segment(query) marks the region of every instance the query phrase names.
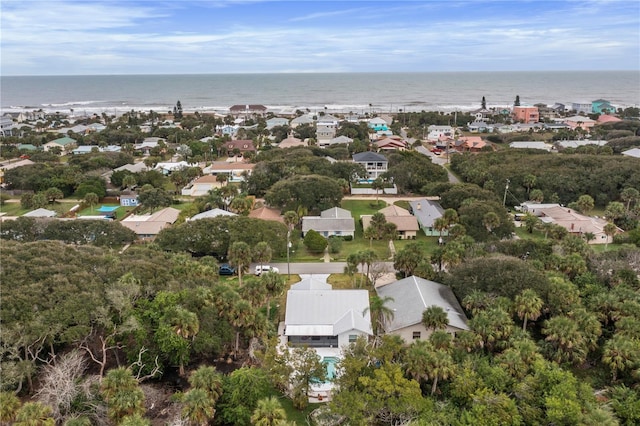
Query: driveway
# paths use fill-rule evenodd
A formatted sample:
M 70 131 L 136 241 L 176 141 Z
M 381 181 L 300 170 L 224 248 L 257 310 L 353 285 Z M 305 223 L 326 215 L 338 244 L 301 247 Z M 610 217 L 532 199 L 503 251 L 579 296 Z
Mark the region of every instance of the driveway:
M 415 150 L 420 153 L 429 157 L 433 163 L 443 166 L 447 172 L 449 181 L 451 183 L 460 183 L 459 179 L 448 170 L 444 165 L 448 163 L 448 159 L 445 157 L 435 155 L 423 146 L 418 146 Z

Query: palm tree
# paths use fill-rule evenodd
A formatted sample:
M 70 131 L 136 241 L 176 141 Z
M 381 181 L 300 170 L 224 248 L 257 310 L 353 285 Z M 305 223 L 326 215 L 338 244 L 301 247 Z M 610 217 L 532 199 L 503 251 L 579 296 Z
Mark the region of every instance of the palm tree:
M 140 414 L 136 413 L 136 414 L 124 417 L 119 424 L 119 426 L 151 426 L 151 421 L 145 418 Z M 85 417 L 80 419 L 85 419 L 88 421 L 87 426 L 91 425 L 90 420 Z M 69 426 L 68 423 L 64 426 Z
M 242 241 L 238 241 L 233 243 L 229 249 L 228 254 L 228 258 L 231 265 L 236 267 L 238 272 L 239 281 L 239 285 L 242 286 L 242 273 L 245 267 L 249 265 L 251 261 L 252 255 L 250 246 L 246 243 Z
M 125 188 L 130 189 L 135 186 L 137 182 L 135 176 L 131 174 L 125 175 L 122 181 L 122 184 Z
M 283 277 L 277 273 L 273 272 L 268 272 L 261 275 L 260 280 L 261 285 L 266 289 L 267 295 L 266 301 L 267 311 L 267 321 L 271 320 L 270 319 L 271 306 L 270 299 L 272 297 L 277 297 L 281 294 L 285 287 L 285 282 Z
M 605 343 L 602 358 L 603 363 L 607 365 L 612 370 L 613 381 L 616 381 L 618 373 L 634 368 L 640 361 L 640 343 L 634 339 L 629 339 L 621 335 L 617 334 Z
M 615 235 L 617 231 L 617 226 L 610 222 L 604 226 L 603 230 L 607 237 L 607 239 L 605 245 L 605 250 L 607 250 L 609 241 L 609 238 L 614 236 Z
M 533 289 L 525 289 L 520 294 L 515 297 L 515 306 L 514 306 L 516 313 L 521 320 L 523 320 L 523 331 L 526 331 L 527 323 L 528 319 L 534 321 L 541 315 L 542 311 L 543 301 Z
M 455 364 L 450 354 L 443 350 L 435 350 L 430 352 L 430 355 L 427 359 L 427 374 L 432 381 L 431 395 L 433 395 L 437 389 L 438 381 L 448 379 L 453 373 L 455 368 Z
M 196 334 L 199 332 L 199 323 L 198 316 L 194 313 L 180 306 L 176 306 L 173 311 L 171 317 L 169 318 L 174 331 L 178 336 L 187 340 L 190 339 L 194 339 Z M 179 366 L 179 373 L 182 377 L 185 373 L 184 368 L 184 364 L 181 357 L 181 360 Z
M 16 395 L 12 392 L 4 391 L 0 393 L 0 421 L 4 424 L 9 424 L 15 416 L 20 406 L 20 401 Z
M 109 417 L 113 420 L 117 422 L 126 416 L 144 413 L 144 394 L 140 389 L 136 380 L 129 369 L 122 367 L 111 370 L 107 372 L 101 386 L 101 394 L 107 404 Z
M 203 389 L 197 388 L 193 388 L 184 394 L 182 399 L 183 405 L 182 415 L 188 419 L 190 423 L 202 426 L 206 426 L 215 414 L 214 401 L 212 401 L 207 392 Z
M 286 419 L 286 413 L 278 399 L 274 396 L 270 396 L 259 400 L 255 409 L 251 417 L 251 424 L 258 426 L 280 426 Z
M 483 217 L 483 225 L 485 226 L 489 233 L 493 233 L 491 232 L 500 225 L 500 219 L 498 215 L 494 212 L 487 212 Z
M 474 316 L 480 312 L 487 309 L 491 306 L 493 299 L 486 293 L 478 290 L 474 290 L 466 296 L 462 301 L 462 304 L 465 309 L 473 314 Z
M 551 355 L 556 362 L 572 362 L 578 364 L 585 361 L 587 354 L 587 350 L 584 337 L 579 329 L 576 321 L 566 316 L 556 316 L 546 321 L 542 333 L 546 335 L 545 340 L 550 343 L 554 351 Z
M 441 307 L 436 305 L 432 305 L 423 311 L 422 316 L 422 324 L 428 329 L 432 329 L 433 332 L 437 329 L 444 329 L 448 326 L 449 322 L 448 316 L 445 310 Z
M 55 426 L 55 421 L 51 415 L 52 411 L 50 407 L 39 402 L 27 402 L 19 409 L 18 409 L 15 415 L 15 421 L 13 424 L 17 426 Z
M 426 381 L 429 377 L 427 372 L 428 364 L 428 360 L 430 353 L 434 349 L 430 341 L 424 340 L 415 340 L 407 349 L 405 357 L 406 372 L 407 372 L 409 376 L 418 381 Z
M 386 305 L 394 300 L 391 296 L 386 296 L 383 298 L 375 295 L 370 297 L 370 306 L 362 313 L 365 314 L 369 310 L 374 326 L 374 332 L 377 337 L 384 332 L 385 332 L 386 326 L 394 317 L 394 311 Z
M 260 271 L 264 263 L 268 263 L 272 257 L 272 250 L 267 242 L 262 241 L 262 242 L 257 243 L 253 250 L 253 260 L 260 264 Z
M 381 177 L 377 177 L 371 184 L 371 188 L 375 190 L 376 192 L 376 205 L 380 204 L 379 203 L 379 197 L 378 199 L 379 194 L 379 190 L 383 190 L 385 187 L 385 180 Z
M 214 402 L 218 400 L 222 393 L 222 388 L 223 384 L 222 379 L 222 375 L 212 366 L 202 366 L 191 373 L 188 380 L 192 388 L 202 389 L 207 393 L 210 399 Z
M 239 349 L 239 345 L 240 329 L 246 327 L 254 321 L 256 316 L 256 311 L 248 301 L 240 299 L 238 299 L 231 308 L 228 313 L 231 325 L 236 328 L 235 350 L 234 352 L 236 357 Z

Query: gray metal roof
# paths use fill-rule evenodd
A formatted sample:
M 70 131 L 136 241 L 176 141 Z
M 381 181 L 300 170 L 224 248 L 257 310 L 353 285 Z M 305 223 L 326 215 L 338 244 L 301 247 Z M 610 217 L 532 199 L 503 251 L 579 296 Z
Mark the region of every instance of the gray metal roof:
M 425 199 L 416 200 L 410 201 L 411 210 L 413 215 L 415 216 L 422 227 L 433 227 L 434 221 L 443 216 L 444 210 L 437 202 Z
M 364 152 L 353 154 L 353 162 L 386 162 L 388 161 L 385 156 L 371 151 Z
M 352 218 L 351 212 L 349 210 L 343 209 L 339 207 L 335 207 L 328 209 L 321 212 L 321 217 L 324 218 Z
M 355 231 L 355 223 L 353 217 L 345 218 L 325 218 L 317 216 L 304 216 L 302 219 L 302 231 L 305 233 L 312 229 L 318 232 L 328 232 L 332 231 L 351 232 Z
M 324 281 L 322 280 L 316 279 L 311 276 L 308 276 L 297 283 L 291 286 L 290 290 L 331 290 L 332 286 L 326 282 L 326 277 Z
M 458 301 L 450 288 L 441 284 L 415 276 L 411 276 L 395 282 L 376 288 L 377 295 L 382 298 L 389 296 L 394 299 L 385 304 L 394 311 L 394 317 L 387 326 L 387 331 L 395 331 L 421 322 L 423 312 L 429 307 L 435 305 L 444 309 L 449 319 L 449 325 L 464 330 L 468 330 L 467 319 Z
M 372 330 L 369 309 L 369 296 L 367 290 L 288 290 L 287 295 L 287 300 L 285 318 L 285 335 L 336 335 L 352 329 L 360 331 L 372 335 Z

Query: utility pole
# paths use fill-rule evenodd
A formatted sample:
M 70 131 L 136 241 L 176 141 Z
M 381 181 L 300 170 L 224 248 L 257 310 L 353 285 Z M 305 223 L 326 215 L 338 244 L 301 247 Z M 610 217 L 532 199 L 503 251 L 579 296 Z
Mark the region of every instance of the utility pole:
M 506 179 L 506 183 L 504 195 L 503 200 L 503 207 L 507 206 L 506 205 L 506 199 L 507 193 L 509 186 L 510 180 L 508 179 Z
M 290 280 L 290 250 L 291 244 L 290 239 L 291 229 L 289 229 L 287 233 L 287 270 L 288 280 Z

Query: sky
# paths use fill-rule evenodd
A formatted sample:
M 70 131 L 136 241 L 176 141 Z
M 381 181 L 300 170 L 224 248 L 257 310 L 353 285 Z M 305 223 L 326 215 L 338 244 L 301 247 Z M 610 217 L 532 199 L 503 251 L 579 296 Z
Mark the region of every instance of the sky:
M 171 1 L 101 0 L 0 0 L 1 75 L 181 74 L 236 73 L 509 71 L 568 70 L 640 70 L 640 2 L 632 0 L 581 0 L 529 1 L 525 0 L 461 1 L 325 1 L 177 0 Z

